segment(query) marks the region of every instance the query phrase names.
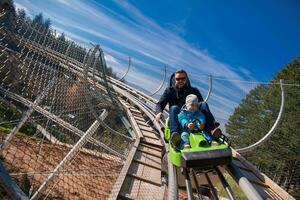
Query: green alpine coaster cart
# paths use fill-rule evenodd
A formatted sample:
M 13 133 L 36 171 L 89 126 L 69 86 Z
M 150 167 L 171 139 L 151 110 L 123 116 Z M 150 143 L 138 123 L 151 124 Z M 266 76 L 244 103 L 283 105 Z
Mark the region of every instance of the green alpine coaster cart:
M 229 146 L 227 138 L 223 134 L 219 142 L 213 141 L 210 145 L 206 140 L 204 136 L 202 131 L 198 129 L 199 130 L 193 130 L 189 135 L 189 140 L 191 148 L 185 149 L 177 148 L 172 145 L 169 145 L 169 159 L 171 160 L 172 164 L 178 167 L 198 169 L 207 169 L 216 167 L 216 166 L 230 163 L 232 159 L 232 154 L 230 146 Z M 165 142 L 169 142 L 171 134 L 169 124 L 169 118 L 167 118 L 165 122 L 164 135 Z

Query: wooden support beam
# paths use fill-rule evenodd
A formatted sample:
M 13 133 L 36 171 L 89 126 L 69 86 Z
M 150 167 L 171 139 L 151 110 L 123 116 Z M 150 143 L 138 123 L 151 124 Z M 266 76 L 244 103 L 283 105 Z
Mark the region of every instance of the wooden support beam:
M 153 185 L 155 185 L 159 187 L 161 187 L 161 183 L 156 182 L 152 181 L 140 176 L 138 176 L 134 174 L 127 174 L 128 176 L 139 180 L 145 182 L 149 183 Z
M 159 158 L 161 158 L 161 156 L 156 155 L 158 154 L 151 153 L 147 151 L 142 150 L 138 148 L 137 151 L 139 151 L 146 154 Z
M 134 162 L 147 166 L 158 170 L 161 171 L 161 168 L 155 166 L 145 162 L 135 159 L 133 159 Z

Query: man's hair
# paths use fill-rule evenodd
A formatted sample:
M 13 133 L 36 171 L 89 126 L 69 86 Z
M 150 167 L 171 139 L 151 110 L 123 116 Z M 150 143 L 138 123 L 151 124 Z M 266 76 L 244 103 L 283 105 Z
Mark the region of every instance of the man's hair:
M 177 69 L 175 72 L 175 74 L 184 73 L 187 77 L 187 72 L 183 69 Z

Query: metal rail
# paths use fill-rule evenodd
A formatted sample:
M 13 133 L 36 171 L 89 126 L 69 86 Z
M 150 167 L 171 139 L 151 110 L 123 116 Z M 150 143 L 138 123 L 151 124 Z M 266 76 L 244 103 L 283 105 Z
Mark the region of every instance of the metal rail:
M 159 91 L 160 91 L 164 84 L 166 79 L 166 65 L 164 65 L 164 77 L 162 82 L 158 88 L 151 94 L 148 96 L 153 96 Z
M 236 150 L 241 153 L 242 153 L 253 150 L 254 149 L 264 143 L 274 132 L 276 128 L 279 124 L 283 113 L 284 108 L 285 96 L 283 84 L 283 80 L 281 79 L 280 79 L 281 97 L 281 103 L 279 112 L 276 120 L 271 128 L 265 136 L 255 143 L 246 147 L 238 149 Z
M 128 62 L 128 66 L 126 72 L 125 71 L 124 75 L 123 75 L 117 80 L 120 81 L 124 80 L 124 79 L 128 73 L 130 69 L 131 65 L 131 58 L 129 55 Z
M 211 94 L 212 90 L 212 75 L 209 75 L 209 89 L 206 97 L 204 101 L 205 102 L 207 102 Z

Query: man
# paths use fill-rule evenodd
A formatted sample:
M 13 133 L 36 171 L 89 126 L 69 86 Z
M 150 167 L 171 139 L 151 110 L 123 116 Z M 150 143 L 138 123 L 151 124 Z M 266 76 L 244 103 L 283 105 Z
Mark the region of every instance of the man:
M 178 115 L 182 107 L 185 103 L 186 95 L 193 94 L 197 96 L 199 102 L 203 102 L 199 106 L 199 108 L 204 115 L 206 119 L 206 123 L 204 129 L 206 132 L 211 133 L 214 138 L 217 139 L 221 136 L 221 131 L 218 127 L 219 123 L 215 122 L 215 120 L 209 109 L 208 105 L 204 101 L 201 94 L 197 88 L 191 86 L 190 82 L 187 75 L 186 71 L 182 69 L 178 69 L 175 73 L 171 75 L 170 82 L 170 86 L 166 88 L 164 92 L 156 106 L 156 119 L 157 121 L 161 119 L 163 115 L 163 111 L 166 105 L 169 104 L 170 132 L 171 130 L 171 141 L 174 145 L 178 145 L 180 142 L 180 125 L 178 119 Z

